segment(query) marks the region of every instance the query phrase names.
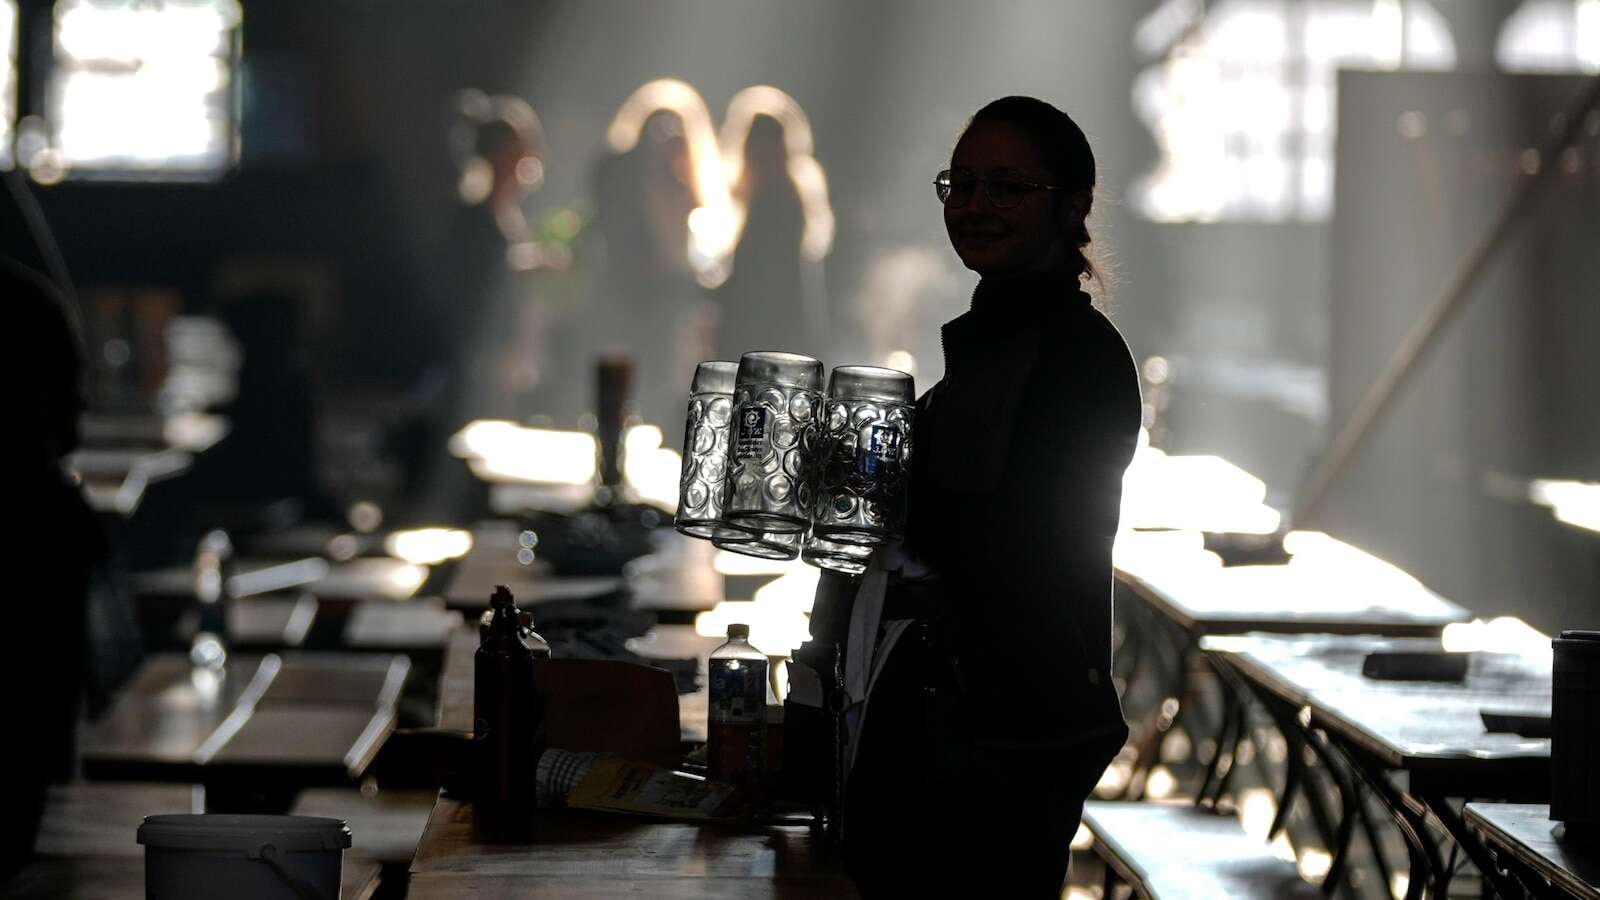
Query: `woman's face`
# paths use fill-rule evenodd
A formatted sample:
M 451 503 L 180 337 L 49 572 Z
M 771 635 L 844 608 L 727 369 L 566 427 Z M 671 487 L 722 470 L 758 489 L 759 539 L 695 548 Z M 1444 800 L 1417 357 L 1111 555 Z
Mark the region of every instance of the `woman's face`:
M 964 203 L 944 206 L 944 221 L 953 247 L 966 267 L 984 276 L 1004 276 L 1047 271 L 1063 260 L 1054 191 L 1035 190 L 1027 192 L 1016 206 L 998 209 L 989 201 L 984 181 Z M 1033 144 L 1019 131 L 1003 123 L 979 122 L 970 127 L 959 140 L 951 159 L 952 177 L 986 179 L 1000 177 L 1047 185 L 1056 183 Z

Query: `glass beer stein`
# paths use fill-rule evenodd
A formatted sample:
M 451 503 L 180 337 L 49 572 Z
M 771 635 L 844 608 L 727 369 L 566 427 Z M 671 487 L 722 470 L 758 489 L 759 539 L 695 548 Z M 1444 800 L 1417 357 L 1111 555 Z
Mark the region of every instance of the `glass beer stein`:
M 809 357 L 783 352 L 755 352 L 744 354 L 739 364 L 733 398 L 733 417 L 729 432 L 727 496 L 723 506 L 722 524 L 733 530 L 758 535 L 802 535 L 809 526 L 811 502 L 810 476 L 815 449 L 811 428 L 822 404 L 822 363 Z M 798 539 L 786 558 L 798 555 Z
M 706 361 L 697 366 L 691 387 L 686 423 L 678 508 L 674 522 L 677 530 L 685 535 L 710 540 L 720 517 L 726 492 L 729 428 L 732 417 L 732 399 L 738 365 L 727 361 Z
M 832 370 L 824 418 L 820 423 L 812 521 L 814 539 L 845 545 L 871 547 L 900 536 L 904 526 L 913 437 L 915 392 L 912 376 L 898 370 L 866 366 L 843 366 Z
M 798 532 L 785 534 L 768 532 L 757 534 L 724 525 L 717 528 L 712 539 L 715 547 L 741 554 L 770 560 L 792 560 L 800 555 L 804 535 Z
M 859 545 L 842 543 L 821 538 L 814 534 L 808 535 L 802 548 L 801 559 L 808 564 L 850 575 L 859 575 L 865 572 L 874 551 L 872 546 Z

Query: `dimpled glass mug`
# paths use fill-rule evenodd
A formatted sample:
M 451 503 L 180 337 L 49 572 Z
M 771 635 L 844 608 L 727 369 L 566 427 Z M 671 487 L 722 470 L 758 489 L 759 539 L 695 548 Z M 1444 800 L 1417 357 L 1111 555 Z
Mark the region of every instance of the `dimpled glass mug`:
M 687 413 L 679 501 L 675 522 L 677 530 L 692 537 L 711 539 L 720 518 L 726 485 L 729 427 L 732 417 L 732 398 L 738 365 L 728 361 L 707 361 L 698 364 L 693 379 Z
M 715 547 L 741 554 L 770 560 L 791 560 L 799 556 L 805 535 L 798 533 L 781 534 L 768 532 L 757 534 L 725 525 L 717 527 L 712 540 Z
M 867 546 L 841 543 L 820 538 L 813 533 L 808 535 L 802 547 L 801 559 L 811 565 L 851 575 L 859 575 L 865 573 L 875 548 Z
M 814 540 L 868 548 L 901 536 L 905 519 L 910 458 L 913 440 L 915 390 L 912 376 L 898 370 L 866 366 L 835 367 L 830 378 L 825 417 L 819 424 L 812 530 Z
M 744 354 L 739 364 L 734 392 L 733 419 L 729 434 L 727 498 L 723 506 L 722 523 L 731 530 L 769 536 L 802 536 L 809 526 L 812 495 L 810 480 L 815 447 L 812 426 L 822 404 L 822 362 L 796 354 L 764 351 Z M 786 559 L 799 554 L 799 539 L 784 548 Z

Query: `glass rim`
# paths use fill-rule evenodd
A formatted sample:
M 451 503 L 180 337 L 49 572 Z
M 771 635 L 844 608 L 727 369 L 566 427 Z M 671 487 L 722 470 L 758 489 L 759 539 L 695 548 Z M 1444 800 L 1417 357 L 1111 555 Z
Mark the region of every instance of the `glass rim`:
M 887 527 L 875 528 L 868 526 L 844 525 L 819 525 L 813 525 L 813 532 L 818 539 L 854 547 L 872 548 L 887 542 L 895 531 Z
M 798 558 L 801 554 L 802 549 L 800 540 L 790 544 L 781 544 L 767 539 L 767 534 L 749 536 L 747 539 L 729 540 L 722 538 L 713 538 L 712 543 L 716 548 L 743 555 L 770 560 L 790 560 Z
M 779 513 L 756 509 L 742 509 L 740 510 L 724 510 L 720 521 L 728 527 L 747 532 L 787 535 L 804 534 L 810 525 L 810 519 L 803 515 L 795 515 Z

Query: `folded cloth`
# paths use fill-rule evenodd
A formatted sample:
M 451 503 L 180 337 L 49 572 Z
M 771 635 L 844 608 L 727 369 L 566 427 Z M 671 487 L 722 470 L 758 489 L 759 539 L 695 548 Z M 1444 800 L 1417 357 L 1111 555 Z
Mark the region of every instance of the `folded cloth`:
M 537 805 L 543 807 L 565 807 L 567 796 L 580 781 L 602 754 L 598 752 L 578 752 L 549 747 L 540 756 L 536 766 L 536 777 Z
M 845 773 L 847 783 L 866 724 L 873 686 L 895 646 L 916 618 L 927 613 L 916 603 L 890 604 L 886 598 L 891 577 L 900 585 L 936 585 L 936 575 L 928 565 L 906 552 L 901 542 L 892 542 L 874 553 L 860 581 L 852 607 L 844 669 Z M 938 597 L 937 590 L 927 590 L 925 596 Z

